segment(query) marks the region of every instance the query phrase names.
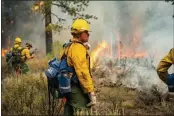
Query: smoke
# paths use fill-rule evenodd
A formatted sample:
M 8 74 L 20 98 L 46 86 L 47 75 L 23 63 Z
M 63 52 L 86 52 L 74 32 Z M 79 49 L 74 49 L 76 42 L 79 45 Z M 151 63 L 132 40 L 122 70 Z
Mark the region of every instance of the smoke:
M 96 41 L 106 40 L 106 41 L 110 42 L 111 39 L 118 39 L 116 36 L 117 32 L 119 33 L 121 41 L 126 45 L 129 44 L 130 46 L 130 41 L 132 41 L 132 38 L 135 37 L 141 40 L 141 46 L 143 46 L 146 50 L 150 52 L 154 52 L 156 49 L 164 54 L 168 51 L 173 47 L 173 21 L 172 16 L 173 10 L 172 5 L 166 2 L 162 1 L 99 1 L 91 1 L 90 0 L 89 5 L 86 9 L 85 13 L 93 14 L 94 15 L 98 17 L 98 20 L 89 20 L 91 21 L 91 25 L 90 26 L 92 31 L 89 42 L 92 45 L 97 43 Z M 65 30 L 60 34 L 56 34 L 54 37 L 56 39 L 65 41 L 71 37 L 69 29 Z M 72 21 L 71 17 L 67 15 L 60 12 L 56 6 L 53 6 L 52 11 L 54 13 L 62 17 L 62 16 L 67 19 L 66 25 L 71 25 Z M 56 17 L 53 17 L 53 23 L 56 19 Z M 164 47 L 163 43 L 167 46 L 164 49 L 163 45 Z
M 45 21 L 43 17 L 43 15 L 41 15 L 41 14 L 37 12 L 33 12 L 31 9 L 32 6 L 34 2 L 30 1 L 26 2 L 25 0 L 25 4 L 29 7 L 30 17 L 19 17 L 17 20 L 16 18 L 17 22 L 17 26 L 18 30 L 16 31 L 16 35 L 22 35 L 23 39 L 24 39 L 24 43 L 28 42 L 34 45 L 33 46 L 33 47 L 38 49 L 41 53 L 44 53 L 45 51 Z M 22 26 L 25 25 L 25 30 L 21 30 L 20 27 Z

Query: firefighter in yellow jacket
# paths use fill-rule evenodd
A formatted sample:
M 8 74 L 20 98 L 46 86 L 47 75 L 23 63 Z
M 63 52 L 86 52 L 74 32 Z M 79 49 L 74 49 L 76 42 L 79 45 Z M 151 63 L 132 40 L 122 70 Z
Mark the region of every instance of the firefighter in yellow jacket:
M 8 66 L 9 71 L 14 70 L 16 71 L 19 63 L 20 61 L 20 56 L 14 55 L 14 53 L 20 53 L 22 49 L 21 45 L 22 41 L 21 38 L 17 37 L 16 37 L 14 41 L 14 45 L 9 51 L 9 53 L 13 54 L 11 57 L 11 55 L 6 57 L 6 59 Z
M 81 19 L 77 19 L 72 23 L 71 33 L 73 37 L 71 40 L 72 43 L 70 47 L 64 49 L 64 52 L 67 53 L 67 62 L 69 66 L 73 66 L 75 70 L 78 80 L 80 84 L 78 85 L 72 85 L 72 96 L 69 100 L 68 98 L 64 108 L 64 114 L 67 115 L 72 115 L 76 112 L 74 111 L 83 108 L 87 108 L 87 106 L 91 106 L 96 104 L 96 97 L 94 91 L 94 86 L 91 75 L 90 70 L 90 58 L 87 52 L 87 50 L 84 44 L 84 43 L 88 42 L 89 36 L 89 26 L 86 20 Z
M 174 48 L 172 48 L 166 56 L 162 59 L 158 65 L 157 69 L 157 73 L 158 73 L 160 79 L 168 85 L 168 88 L 169 92 L 174 92 L 174 73 L 172 74 L 168 74 L 168 69 L 172 66 L 170 65 L 174 64 Z
M 21 57 L 22 55 L 21 60 L 21 65 L 20 63 L 21 67 L 22 73 L 25 73 L 29 71 L 29 69 L 26 63 L 26 61 L 33 58 L 35 56 L 31 55 L 30 50 L 32 47 L 32 45 L 28 43 L 26 43 L 26 47 L 24 48 L 23 49 L 21 53 Z

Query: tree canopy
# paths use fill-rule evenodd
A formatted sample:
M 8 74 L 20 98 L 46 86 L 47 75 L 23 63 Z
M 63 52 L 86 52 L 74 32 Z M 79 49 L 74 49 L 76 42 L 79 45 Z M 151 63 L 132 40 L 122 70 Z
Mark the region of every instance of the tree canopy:
M 72 1 L 62 0 L 49 0 L 45 1 L 36 1 L 33 5 L 32 9 L 35 11 L 37 11 L 41 13 L 42 15 L 43 13 L 43 19 L 48 15 L 54 16 L 58 19 L 57 20 L 56 24 L 52 24 L 52 23 L 47 26 L 49 27 L 46 27 L 47 32 L 48 31 L 53 30 L 57 32 L 57 31 L 59 32 L 63 29 L 63 25 L 65 21 L 66 23 L 66 19 L 62 18 L 62 17 L 57 15 L 52 12 L 45 12 L 48 11 L 44 9 L 49 9 L 52 5 L 56 6 L 61 9 L 62 12 L 67 14 L 73 18 L 73 19 L 80 18 L 86 19 L 88 22 L 89 23 L 88 19 L 99 19 L 96 16 L 89 14 L 82 13 L 86 10 L 85 9 L 88 5 L 89 4 L 89 0 L 76 0 Z

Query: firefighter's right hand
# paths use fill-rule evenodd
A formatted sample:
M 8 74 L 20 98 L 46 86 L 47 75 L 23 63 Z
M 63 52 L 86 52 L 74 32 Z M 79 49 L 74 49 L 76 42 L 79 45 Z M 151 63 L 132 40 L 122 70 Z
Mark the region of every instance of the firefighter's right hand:
M 87 104 L 88 108 L 90 106 L 96 105 L 97 102 L 95 93 L 93 92 L 89 93 L 88 95 L 90 99 L 90 103 Z
M 33 56 L 32 54 L 31 59 L 34 58 L 34 54 Z

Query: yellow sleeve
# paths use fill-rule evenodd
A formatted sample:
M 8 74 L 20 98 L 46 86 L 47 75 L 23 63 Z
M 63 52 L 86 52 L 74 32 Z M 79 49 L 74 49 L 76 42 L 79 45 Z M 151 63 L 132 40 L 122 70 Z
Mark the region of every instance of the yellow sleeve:
M 167 83 L 168 77 L 168 70 L 170 67 L 174 62 L 174 48 L 172 49 L 171 49 L 169 53 L 161 60 L 157 68 L 157 73 L 160 79 L 166 83 Z
M 24 49 L 23 51 L 22 49 L 22 56 L 24 56 L 28 59 L 32 58 L 31 57 L 30 52 L 28 49 Z
M 26 51 L 26 55 L 27 59 L 30 59 L 31 57 L 30 52 L 27 48 Z
M 157 71 L 162 72 L 167 72 L 167 71 L 174 62 L 174 48 L 172 49 L 171 49 L 169 53 L 161 60 L 159 64 L 158 63 Z
M 89 93 L 94 91 L 94 87 L 90 72 L 89 65 L 87 61 L 86 54 L 86 48 L 82 45 L 78 43 L 74 43 L 76 44 L 72 44 L 71 51 L 71 59 L 76 72 L 78 78 L 81 86 L 84 92 L 85 93 Z

